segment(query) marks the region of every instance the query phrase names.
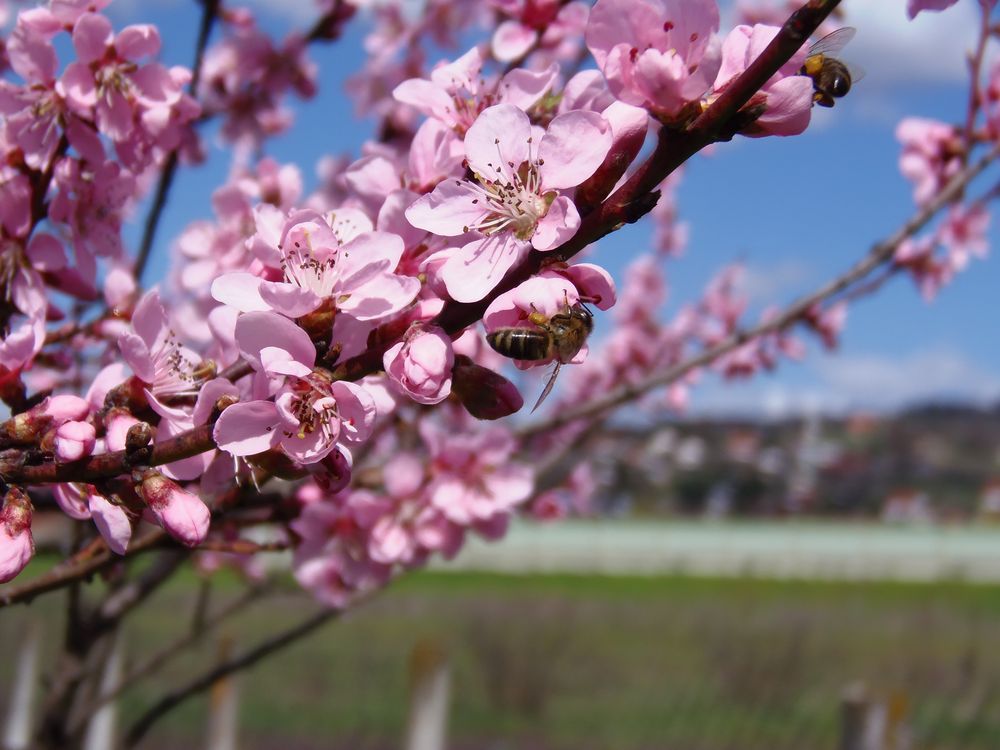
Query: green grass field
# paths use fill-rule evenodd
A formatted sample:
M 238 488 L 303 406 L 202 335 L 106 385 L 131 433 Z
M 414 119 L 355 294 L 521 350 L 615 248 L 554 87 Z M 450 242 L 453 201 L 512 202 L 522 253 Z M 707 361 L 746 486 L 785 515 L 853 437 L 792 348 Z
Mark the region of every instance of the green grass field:
M 405 716 L 408 657 L 417 641 L 428 640 L 447 650 L 452 668 L 453 696 L 450 726 L 452 748 L 575 750 L 722 750 L 836 748 L 839 699 L 845 685 L 861 678 L 876 692 L 906 696 L 917 748 L 1000 748 L 1000 591 L 986 586 L 779 582 L 680 578 L 622 578 L 424 573 L 409 577 L 340 620 L 241 677 L 241 747 L 253 750 L 387 749 L 399 747 Z M 217 655 L 220 637 L 231 640 L 236 650 L 301 619 L 314 606 L 300 594 L 285 592 L 261 601 L 159 675 L 130 691 L 121 704 L 125 724 L 192 669 L 205 669 Z M 189 627 L 198 585 L 190 576 L 166 588 L 127 625 L 127 652 L 133 660 L 154 650 Z M 208 705 L 204 695 L 182 706 L 156 727 L 146 747 L 167 749 L 202 745 Z M 59 638 L 58 600 L 7 612 L 1 620 L 3 691 L 9 687 L 12 656 L 28 616 L 44 627 L 47 637 Z M 212 585 L 213 607 L 238 594 L 233 581 Z

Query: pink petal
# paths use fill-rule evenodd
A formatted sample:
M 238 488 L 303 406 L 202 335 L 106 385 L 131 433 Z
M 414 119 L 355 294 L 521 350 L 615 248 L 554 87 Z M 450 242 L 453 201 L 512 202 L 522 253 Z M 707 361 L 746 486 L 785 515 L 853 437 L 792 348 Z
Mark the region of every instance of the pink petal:
M 263 281 L 258 279 L 259 283 L 258 287 L 260 299 L 272 310 L 290 318 L 297 318 L 315 310 L 323 303 L 323 299 L 310 290 L 301 288 L 294 284 L 283 282 L 275 282 Z M 213 295 L 215 286 L 213 282 Z
M 211 287 L 212 297 L 221 303 L 228 305 L 241 312 L 270 311 L 271 307 L 261 296 L 259 288 L 262 281 L 260 277 L 246 272 L 234 272 L 221 275 L 213 281 Z
M 281 437 L 280 431 L 275 428 L 279 420 L 277 408 L 274 403 L 267 401 L 252 401 L 250 402 L 233 404 L 222 412 L 214 428 L 213 434 L 217 447 L 235 456 L 248 456 L 266 451 L 277 445 Z
M 124 509 L 117 505 L 111 503 L 104 497 L 96 493 L 92 493 L 89 498 L 89 510 L 96 527 L 110 550 L 119 555 L 124 555 L 126 551 L 132 535 L 132 523 Z
M 441 236 L 457 236 L 467 233 L 470 227 L 478 223 L 485 215 L 483 194 L 466 181 L 449 178 L 440 183 L 431 193 L 423 196 L 414 202 L 405 212 L 406 218 L 413 226 Z
M 531 132 L 530 120 L 522 110 L 510 104 L 498 104 L 484 110 L 469 129 L 465 138 L 466 155 L 471 169 L 487 179 L 496 180 L 501 174 L 507 183 L 514 183 L 514 173 L 522 163 L 528 160 Z
M 113 42 L 114 37 L 111 22 L 104 16 L 94 13 L 86 13 L 77 20 L 72 33 L 73 44 L 80 62 L 88 64 L 98 61 L 102 58 L 106 50 Z
M 567 196 L 561 195 L 554 200 L 546 214 L 538 223 L 531 239 L 532 245 L 538 250 L 543 251 L 552 250 L 565 242 L 575 234 L 580 224 L 579 214 L 573 202 Z
M 516 60 L 529 51 L 538 37 L 538 32 L 513 19 L 502 22 L 494 33 L 492 40 L 492 49 L 494 57 L 501 62 L 510 62 Z
M 156 27 L 149 24 L 136 24 L 124 28 L 118 35 L 114 42 L 115 49 L 121 57 L 133 61 L 144 57 L 157 55 L 160 49 L 160 37 Z
M 468 243 L 446 261 L 441 270 L 441 276 L 451 297 L 457 302 L 475 302 L 486 296 L 502 279 L 507 272 L 526 254 L 529 243 L 516 239 L 510 231 L 498 234 Z
M 260 351 L 266 347 L 279 345 L 294 359 L 312 368 L 315 361 L 315 348 L 307 333 L 287 318 L 272 312 L 252 312 L 242 315 L 236 322 L 235 337 L 241 352 L 258 370 L 262 369 Z
M 547 190 L 573 187 L 580 184 L 594 173 L 603 162 L 612 145 L 612 134 L 610 124 L 599 114 L 594 112 L 574 111 L 556 117 L 548 127 L 539 147 L 539 158 L 543 162 L 540 168 L 543 186 Z

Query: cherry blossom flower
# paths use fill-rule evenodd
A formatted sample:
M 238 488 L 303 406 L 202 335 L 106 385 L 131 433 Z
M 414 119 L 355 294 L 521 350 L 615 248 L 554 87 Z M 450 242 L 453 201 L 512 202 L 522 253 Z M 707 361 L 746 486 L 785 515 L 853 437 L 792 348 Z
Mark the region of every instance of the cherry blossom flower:
M 554 49 L 565 41 L 578 39 L 587 22 L 589 7 L 586 3 L 576 1 L 563 3 L 558 0 L 490 0 L 493 4 L 512 18 L 501 23 L 494 33 L 491 46 L 494 57 L 501 62 L 512 62 L 524 56 L 536 46 L 541 49 Z M 558 56 L 569 58 L 572 53 L 564 53 Z
M 119 336 L 118 345 L 123 357 L 135 374 L 146 386 L 145 391 L 152 405 L 162 416 L 169 417 L 173 416 L 163 399 L 181 396 L 195 397 L 205 379 L 198 370 L 200 359 L 196 353 L 185 347 L 177 340 L 160 299 L 158 291 L 154 289 L 146 293 L 136 306 L 133 313 L 131 330 L 124 332 Z
M 212 292 L 215 299 L 244 312 L 271 310 L 293 318 L 300 317 L 328 304 L 358 320 L 372 320 L 395 314 L 412 302 L 420 287 L 418 279 L 394 274 L 405 247 L 399 235 L 371 231 L 371 222 L 357 211 L 344 210 L 324 216 L 309 208 L 294 212 L 286 220 L 276 208 L 263 204 L 256 209 L 257 232 L 252 242 L 253 251 L 273 270 L 268 276 L 276 277 L 280 269 L 281 277 L 271 280 L 246 272 L 229 273 L 212 283 Z
M 896 136 L 903 146 L 899 166 L 903 176 L 914 183 L 914 201 L 919 205 L 924 204 L 937 194 L 950 178 L 961 169 L 961 145 L 956 127 L 942 122 L 923 118 L 908 117 L 903 119 L 896 128 Z
M 591 11 L 586 33 L 586 43 L 604 75 L 613 94 L 626 103 L 646 108 L 666 122 L 681 117 L 711 86 L 719 67 L 719 52 L 713 36 L 718 30 L 720 21 L 716 0 L 599 0 Z
M 459 135 L 464 135 L 484 110 L 494 105 L 506 103 L 528 111 L 554 86 L 558 72 L 555 65 L 539 72 L 516 68 L 497 82 L 489 82 L 482 77 L 483 56 L 479 49 L 474 47 L 452 63 L 438 66 L 431 72 L 429 81 L 422 78 L 407 79 L 393 90 L 393 96 L 397 101 L 411 106 L 429 117 L 437 120 Z
M 340 495 L 330 499 L 318 499 L 305 505 L 299 517 L 289 525 L 301 540 L 293 559 L 293 570 L 297 581 L 321 601 L 330 606 L 341 608 L 346 606 L 357 593 L 377 589 L 386 583 L 391 576 L 392 566 L 372 559 L 368 554 L 370 529 L 387 508 L 388 502 L 365 492 L 353 492 L 350 496 Z
M 571 112 L 555 117 L 539 140 L 526 114 L 512 105 L 502 104 L 486 109 L 465 136 L 466 157 L 473 174 L 473 180 L 445 180 L 432 193 L 417 200 L 405 213 L 412 225 L 443 236 L 457 236 L 475 229 L 482 235 L 451 255 L 440 271 L 450 297 L 463 303 L 482 299 L 531 248 L 541 251 L 553 250 L 575 234 L 581 219 L 571 199 L 560 191 L 571 188 L 586 180 L 601 165 L 611 146 L 611 129 L 602 116 L 592 112 Z
M 814 91 L 812 78 L 798 74 L 806 58 L 806 50 L 802 48 L 790 58 L 749 101 L 746 107 L 762 106 L 765 111 L 740 133 L 752 136 L 781 135 L 795 135 L 804 131 L 809 124 Z M 707 103 L 711 102 L 756 59 L 779 32 L 779 27 L 757 24 L 752 27 L 743 25 L 737 26 L 727 35 L 722 47 L 722 63 Z
M 214 428 L 215 441 L 219 448 L 237 457 L 254 455 L 279 446 L 292 459 L 303 464 L 319 462 L 343 443 L 359 443 L 367 439 L 371 432 L 376 414 L 374 401 L 364 388 L 351 382 L 333 381 L 328 371 L 314 368 L 315 348 L 305 332 L 286 318 L 271 312 L 246 313 L 237 320 L 236 339 L 244 356 L 267 385 L 267 390 L 275 394 L 273 401 L 260 399 L 234 404 L 223 411 Z
M 465 432 L 448 432 L 425 421 L 421 423 L 420 432 L 432 455 L 431 479 L 428 488 L 431 503 L 450 521 L 463 527 L 472 527 L 492 538 L 504 532 L 511 510 L 530 497 L 534 486 L 533 473 L 529 467 L 512 460 L 516 442 L 510 432 L 501 427 L 495 427 L 472 434 Z

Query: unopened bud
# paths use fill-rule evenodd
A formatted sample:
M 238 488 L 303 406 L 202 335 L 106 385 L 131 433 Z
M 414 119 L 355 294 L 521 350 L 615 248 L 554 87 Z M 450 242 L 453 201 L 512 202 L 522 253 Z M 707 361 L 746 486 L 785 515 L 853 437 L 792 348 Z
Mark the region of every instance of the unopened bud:
M 30 560 L 34 552 L 34 544 L 31 532 L 32 504 L 27 494 L 19 488 L 13 486 L 5 493 L 3 507 L 0 511 L 0 583 L 4 583 L 12 579 L 20 573 Z
M 197 546 L 206 537 L 210 523 L 210 512 L 205 503 L 195 495 L 182 489 L 178 484 L 154 469 L 148 469 L 140 474 L 136 487 L 136 491 L 145 503 L 158 524 L 173 537 L 186 546 Z
M 508 416 L 520 410 L 523 405 L 523 399 L 514 384 L 501 375 L 477 364 L 467 357 L 458 356 L 453 372 L 452 391 L 459 399 L 468 412 L 477 419 L 492 420 Z

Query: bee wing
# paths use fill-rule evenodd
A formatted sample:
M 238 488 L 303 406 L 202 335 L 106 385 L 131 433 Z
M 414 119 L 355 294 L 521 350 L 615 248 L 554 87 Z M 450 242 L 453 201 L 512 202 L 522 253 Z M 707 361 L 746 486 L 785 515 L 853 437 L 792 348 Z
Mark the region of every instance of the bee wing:
M 823 54 L 832 56 L 841 51 L 847 43 L 851 41 L 855 35 L 856 31 L 855 27 L 843 27 L 834 31 L 817 41 L 809 50 L 808 56 Z
M 561 366 L 561 364 L 557 361 L 553 370 L 540 396 L 532 409 L 532 413 L 539 408 L 539 407 L 552 390 Z
M 852 86 L 857 83 L 865 77 L 866 73 L 865 69 L 854 63 L 841 60 L 842 63 L 846 66 L 851 77 Z

